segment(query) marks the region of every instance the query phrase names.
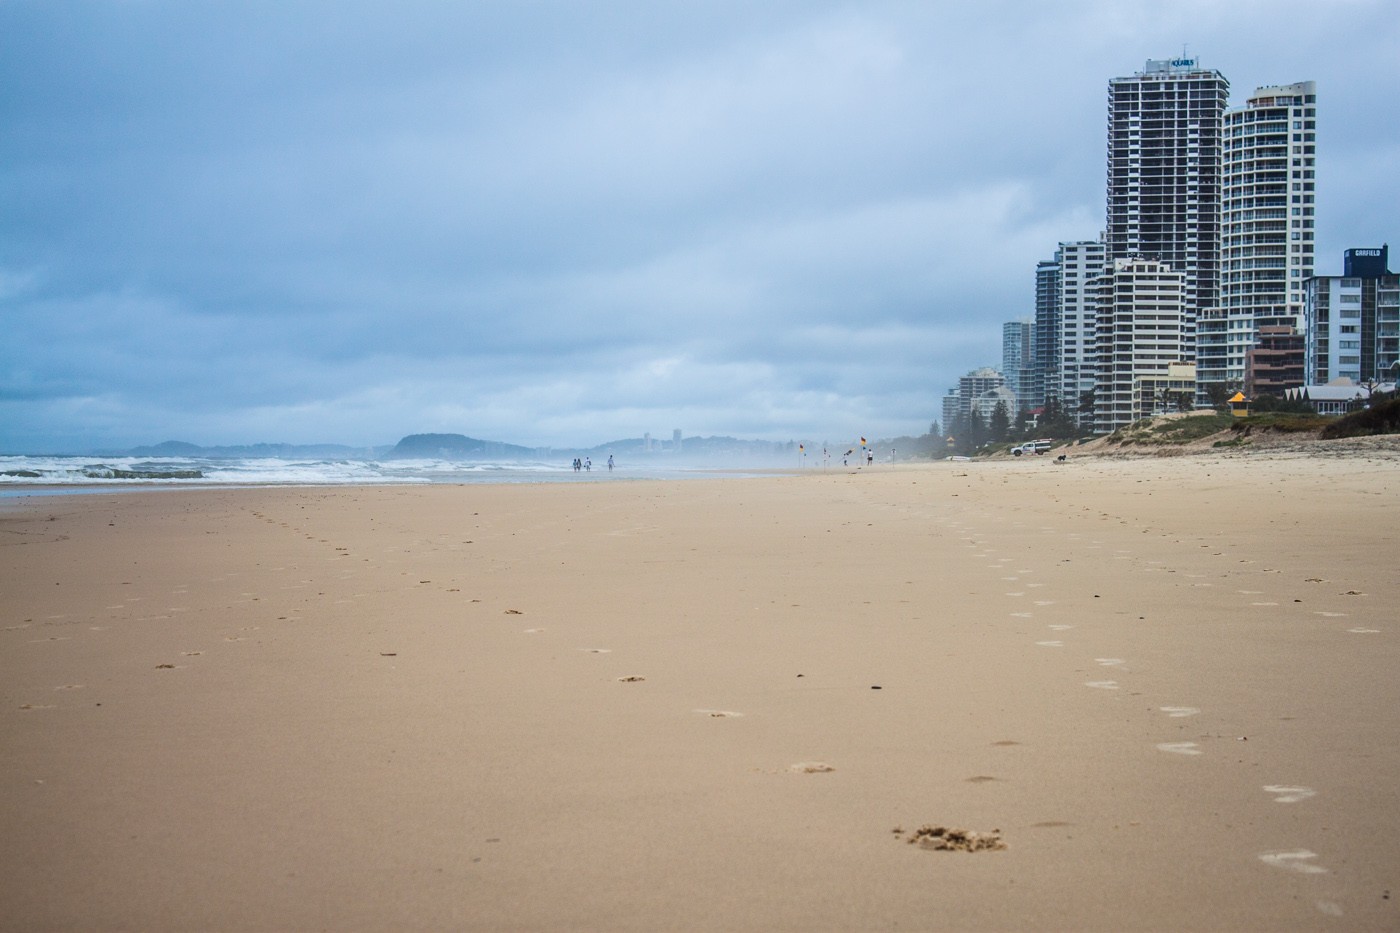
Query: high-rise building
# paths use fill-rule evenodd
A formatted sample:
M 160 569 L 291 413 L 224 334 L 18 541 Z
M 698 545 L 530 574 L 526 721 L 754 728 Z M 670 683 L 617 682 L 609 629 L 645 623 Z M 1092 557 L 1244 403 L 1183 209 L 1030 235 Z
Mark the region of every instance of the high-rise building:
M 1238 387 L 1245 379 L 1247 353 L 1257 343 L 1261 327 L 1303 328 L 1304 281 L 1313 274 L 1316 196 L 1316 85 L 1310 81 L 1258 88 L 1243 107 L 1228 109 L 1223 116 L 1221 244 L 1221 281 L 1218 306 L 1201 309 L 1197 340 L 1198 379 L 1203 389 L 1213 382 Z
M 1306 326 L 1305 379 L 1308 386 L 1322 385 L 1343 377 L 1361 385 L 1369 381 L 1388 382 L 1396 379 L 1400 348 L 1400 276 L 1388 270 L 1388 245 L 1377 248 L 1345 250 L 1342 276 L 1316 276 L 1307 280 L 1304 292 L 1304 314 Z
M 1026 385 L 1026 395 L 1021 404 L 1029 410 L 1039 409 L 1045 404 L 1046 396 L 1051 387 L 1058 384 L 1059 375 L 1058 364 L 1061 337 L 1060 284 L 1060 267 L 1057 259 L 1039 261 L 1036 268 L 1034 318 L 1032 344 L 1032 374 Z
M 1081 396 L 1095 390 L 1096 377 L 1094 366 L 1095 318 L 1097 307 L 1097 279 L 1103 274 L 1105 262 L 1105 243 L 1100 240 L 1061 242 L 1056 255 L 1060 269 L 1060 318 L 1061 324 L 1057 366 L 1059 373 L 1057 393 L 1065 409 L 1071 412 L 1078 411 Z
M 1140 257 L 1155 260 L 1182 274 L 1187 342 L 1182 358 L 1193 361 L 1196 316 L 1199 310 L 1217 306 L 1219 288 L 1221 120 L 1228 99 L 1229 83 L 1218 71 L 1202 68 L 1195 58 L 1149 60 L 1142 72 L 1110 80 L 1108 92 L 1106 260 Z
M 1008 387 L 1015 397 L 1010 415 L 1013 419 L 1017 413 L 1017 407 L 1028 407 L 1026 401 L 1032 393 L 1035 372 L 1032 345 L 1033 324 L 1029 319 L 1003 323 L 1002 370 Z
M 1095 319 L 1095 430 L 1104 434 L 1125 426 L 1151 411 L 1144 412 L 1140 396 L 1143 379 L 1167 375 L 1170 364 L 1183 362 L 1188 339 L 1185 274 L 1153 259 L 1116 259 L 1097 280 L 1097 305 Z
M 1060 242 L 1053 259 L 1040 261 L 1037 266 L 1034 336 L 1034 374 L 1032 382 L 1040 391 L 1034 409 L 1052 397 L 1065 409 L 1077 412 L 1081 395 L 1095 389 L 1093 351 L 1096 298 L 1095 281 L 1104 269 L 1105 245 L 1102 238 L 1095 240 Z
M 994 397 L 992 404 L 997 400 L 1007 400 L 1001 392 L 1006 389 L 1006 381 L 1002 373 L 988 366 L 971 371 L 959 378 L 956 390 L 950 390 L 943 404 L 944 421 L 943 429 L 950 434 L 959 421 L 968 418 L 975 408 L 981 415 L 983 406 L 978 404 L 979 399 Z M 1009 410 L 1009 415 L 1014 417 L 1017 412 Z
M 947 436 L 952 435 L 957 428 L 959 419 L 961 415 L 961 398 L 956 388 L 949 388 L 942 400 L 941 411 L 941 421 L 940 426 L 943 434 Z

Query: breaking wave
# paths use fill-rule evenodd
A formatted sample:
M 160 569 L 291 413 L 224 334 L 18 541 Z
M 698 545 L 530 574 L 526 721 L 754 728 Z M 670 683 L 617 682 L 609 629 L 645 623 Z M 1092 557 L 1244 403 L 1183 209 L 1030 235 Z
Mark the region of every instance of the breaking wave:
M 17 490 L 31 487 L 120 488 L 139 486 L 358 485 L 541 482 L 640 478 L 645 476 L 676 475 L 674 471 L 620 469 L 613 474 L 596 466 L 591 473 L 575 473 L 568 461 L 553 462 L 459 461 L 435 459 L 353 460 L 300 460 L 269 458 L 90 458 L 55 456 L 0 456 L 0 490 Z

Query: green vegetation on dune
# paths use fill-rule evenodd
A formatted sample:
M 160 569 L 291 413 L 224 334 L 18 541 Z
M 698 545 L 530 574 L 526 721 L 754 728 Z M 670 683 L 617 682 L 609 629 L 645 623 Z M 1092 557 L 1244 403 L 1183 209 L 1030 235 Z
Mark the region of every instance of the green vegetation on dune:
M 1108 443 L 1124 446 L 1166 446 L 1181 445 L 1205 438 L 1230 428 L 1234 422 L 1233 416 L 1212 412 L 1205 412 L 1182 417 L 1166 417 L 1144 418 L 1109 435 L 1107 439 Z
M 1304 413 L 1277 411 L 1252 414 L 1244 419 L 1237 419 L 1237 423 L 1231 426 L 1233 431 L 1240 432 L 1250 430 L 1266 430 L 1282 433 L 1307 433 L 1319 431 L 1330 421 L 1327 417 L 1310 412 Z

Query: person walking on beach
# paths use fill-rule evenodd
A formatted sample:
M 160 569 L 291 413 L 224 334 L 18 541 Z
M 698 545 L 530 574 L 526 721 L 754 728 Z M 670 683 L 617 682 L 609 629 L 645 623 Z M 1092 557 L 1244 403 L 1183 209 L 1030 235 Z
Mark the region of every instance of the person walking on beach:
M 590 472 L 591 472 L 591 458 L 585 458 L 584 463 L 584 470 Z
M 610 454 L 608 458 L 607 465 L 609 472 L 613 471 L 614 465 L 614 457 Z

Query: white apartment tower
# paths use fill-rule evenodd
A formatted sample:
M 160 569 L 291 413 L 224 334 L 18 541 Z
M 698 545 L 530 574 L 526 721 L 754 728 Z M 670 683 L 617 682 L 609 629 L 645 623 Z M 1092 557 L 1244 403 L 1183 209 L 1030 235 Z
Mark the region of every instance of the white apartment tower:
M 1095 431 L 1108 433 L 1125 426 L 1143 415 L 1138 388 L 1142 380 L 1160 377 L 1168 372 L 1170 364 L 1183 362 L 1189 334 L 1186 300 L 1186 274 L 1152 259 L 1116 259 L 1097 280 L 1097 308 L 1095 318 L 1096 387 L 1095 392 Z
M 1095 241 L 1060 242 L 1056 255 L 1060 273 L 1060 336 L 1058 352 L 1059 383 L 1057 389 L 1064 408 L 1077 413 L 1080 397 L 1096 388 L 1094 351 L 1095 343 L 1095 317 L 1097 309 L 1097 280 L 1105 268 L 1105 244 L 1101 238 Z
M 1195 320 L 1199 310 L 1217 306 L 1219 290 L 1221 121 L 1228 99 L 1229 83 L 1218 71 L 1201 68 L 1195 58 L 1149 60 L 1142 72 L 1110 80 L 1108 91 L 1107 200 L 1105 237 L 1107 261 L 1139 257 L 1157 260 L 1183 276 L 1188 345 L 1182 358 L 1194 359 Z
M 1258 88 L 1243 107 L 1229 109 L 1223 116 L 1221 246 L 1221 282 L 1218 307 L 1203 309 L 1198 326 L 1198 379 L 1203 391 L 1211 382 L 1237 386 L 1244 382 L 1247 352 L 1255 345 L 1260 326 L 1290 326 L 1302 331 L 1306 279 L 1313 275 L 1316 197 L 1316 83 L 1307 82 Z

